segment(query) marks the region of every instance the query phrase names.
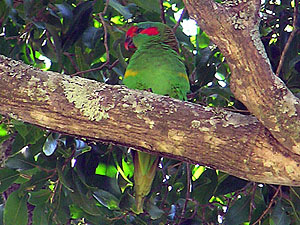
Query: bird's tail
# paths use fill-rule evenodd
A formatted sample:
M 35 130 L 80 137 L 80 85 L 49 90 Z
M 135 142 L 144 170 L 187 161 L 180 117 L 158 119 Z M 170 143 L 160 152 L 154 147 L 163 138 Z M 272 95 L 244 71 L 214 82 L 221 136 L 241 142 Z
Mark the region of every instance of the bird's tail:
M 134 169 L 134 185 L 135 193 L 136 209 L 136 213 L 138 214 L 143 213 L 143 209 L 144 199 L 149 193 L 151 189 L 152 183 L 154 179 L 156 173 L 156 169 L 159 161 L 159 157 L 148 154 L 147 153 L 134 151 L 133 153 Z

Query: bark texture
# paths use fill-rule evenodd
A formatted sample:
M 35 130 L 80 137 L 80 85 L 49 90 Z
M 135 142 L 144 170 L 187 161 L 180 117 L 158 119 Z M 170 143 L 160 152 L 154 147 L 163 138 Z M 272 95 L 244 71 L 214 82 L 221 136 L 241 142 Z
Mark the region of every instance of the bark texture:
M 196 20 L 198 24 L 210 37 L 214 43 L 218 46 L 228 62 L 232 73 L 231 78 L 231 89 L 237 99 L 244 103 L 250 112 L 254 114 L 259 121 L 264 125 L 281 144 L 296 154 L 300 154 L 300 110 L 299 99 L 294 96 L 287 88 L 283 82 L 276 76 L 272 70 L 263 45 L 260 39 L 259 28 L 259 18 L 260 0 L 228 0 L 221 4 L 215 3 L 214 0 L 184 0 L 190 15 Z
M 0 55 L 0 113 L 58 132 L 132 147 L 142 150 L 212 167 L 242 178 L 258 182 L 288 185 L 300 185 L 300 157 L 281 145 L 263 125 L 255 117 L 242 115 L 217 109 L 209 108 L 146 92 L 130 90 L 122 86 L 112 86 L 78 77 L 72 77 L 52 72 L 45 72 Z

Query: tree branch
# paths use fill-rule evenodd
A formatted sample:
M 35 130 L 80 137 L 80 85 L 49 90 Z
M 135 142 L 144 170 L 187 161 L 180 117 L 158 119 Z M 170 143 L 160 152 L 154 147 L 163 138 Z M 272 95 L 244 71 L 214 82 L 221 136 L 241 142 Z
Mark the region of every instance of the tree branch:
M 260 39 L 259 28 L 259 18 L 260 0 L 236 1 L 227 1 L 223 4 L 216 3 L 212 0 L 185 0 L 185 4 L 191 16 L 196 20 L 198 24 L 210 37 L 215 44 L 217 44 L 227 61 L 231 69 L 231 89 L 237 99 L 244 103 L 250 112 L 256 116 L 280 143 L 295 153 L 300 155 L 300 110 L 299 99 L 294 96 L 287 88 L 283 82 L 275 75 L 271 68 L 269 61 L 262 43 Z
M 259 182 L 288 185 L 300 185 L 300 158 L 280 145 L 256 118 L 216 109 L 208 108 L 143 91 L 130 90 L 122 86 L 112 86 L 78 77 L 72 77 L 52 72 L 45 72 L 0 55 L 0 113 L 55 131 L 71 135 L 133 147 L 137 149 L 167 156 L 189 162 L 202 164 L 231 174 L 246 179 Z

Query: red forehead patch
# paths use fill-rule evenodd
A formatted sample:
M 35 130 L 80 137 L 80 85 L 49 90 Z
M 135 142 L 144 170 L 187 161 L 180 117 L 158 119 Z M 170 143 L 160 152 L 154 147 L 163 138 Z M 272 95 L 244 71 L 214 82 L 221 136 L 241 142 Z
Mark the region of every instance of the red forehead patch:
M 126 36 L 132 37 L 136 35 L 138 28 L 137 26 L 132 26 L 131 29 L 130 27 L 126 33 Z
M 158 27 L 151 27 L 147 28 L 141 31 L 140 33 L 142 34 L 146 34 L 150 36 L 157 35 L 159 34 L 159 32 L 157 28 Z

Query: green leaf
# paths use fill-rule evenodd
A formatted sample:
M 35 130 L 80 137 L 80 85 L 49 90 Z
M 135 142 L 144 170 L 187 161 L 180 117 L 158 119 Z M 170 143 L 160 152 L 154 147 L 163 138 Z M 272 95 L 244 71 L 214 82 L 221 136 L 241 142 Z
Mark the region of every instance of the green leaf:
M 77 66 L 80 71 L 83 71 L 89 69 L 89 66 L 86 61 L 86 57 L 83 53 L 81 47 L 77 46 L 78 45 L 75 45 L 75 49 L 76 61 Z
M 89 176 L 87 180 L 87 184 L 91 186 L 96 187 L 99 189 L 109 192 L 115 196 L 118 197 L 122 196 L 121 195 L 120 188 L 116 179 L 117 178 L 112 178 L 105 176 L 96 174 L 96 175 Z
M 7 168 L 1 168 L 0 171 L 0 193 L 4 192 L 20 175 L 20 173 L 14 170 Z
M 84 32 L 82 38 L 83 43 L 89 48 L 92 49 L 95 47 L 97 41 L 103 36 L 104 32 L 102 28 L 88 27 Z
M 71 202 L 69 196 L 69 192 L 63 188 L 59 190 L 56 190 L 54 197 L 52 200 L 51 207 L 51 217 L 50 221 L 52 222 L 52 221 L 56 222 L 53 224 L 67 224 L 70 219 L 70 209 L 69 209 Z
M 193 183 L 194 189 L 192 193 L 193 198 L 195 198 L 201 204 L 207 204 L 209 200 L 210 200 L 214 193 L 217 185 L 217 175 L 215 171 L 215 170 L 206 169 L 197 180 Z
M 133 0 L 134 3 L 140 7 L 148 11 L 153 12 L 160 13 L 160 8 L 159 3 L 158 1 L 148 0 Z
M 27 169 L 31 169 L 35 167 L 35 162 L 33 157 L 28 149 L 29 148 L 25 149 L 23 149 L 25 150 L 21 152 L 23 153 L 20 153 L 12 157 L 9 157 L 5 164 L 8 168 L 17 169 L 22 169 L 26 170 Z
M 126 191 L 125 194 L 123 194 L 120 200 L 119 206 L 121 209 L 125 209 L 130 210 L 134 207 L 135 207 L 135 198 Z
M 225 215 L 225 224 L 231 225 L 233 224 L 238 225 L 248 221 L 249 217 L 250 206 L 251 196 L 244 196 L 239 199 L 230 207 Z
M 132 15 L 127 7 L 126 7 L 122 5 L 116 0 L 110 0 L 109 3 L 109 5 L 117 11 L 122 15 L 123 15 L 126 20 L 132 17 Z
M 60 14 L 62 15 L 64 19 L 64 24 L 66 20 L 68 22 L 72 21 L 73 17 L 72 9 L 73 9 L 70 5 L 64 2 L 61 4 L 55 4 L 55 5 L 58 9 Z
M 51 194 L 50 190 L 46 189 L 41 189 L 41 190 L 33 192 L 29 192 L 29 197 L 28 202 L 31 204 L 36 206 L 41 205 L 47 202 L 48 202 L 49 199 Z
M 6 202 L 4 212 L 4 224 L 7 225 L 27 225 L 28 222 L 27 205 L 26 203 L 27 197 L 26 195 L 21 196 L 21 194 L 19 191 L 15 191 L 10 194 Z
M 8 135 L 7 129 L 6 128 L 6 124 L 2 123 L 1 125 L 0 123 L 0 136 L 4 136 Z
M 19 152 L 25 145 L 25 142 L 23 137 L 18 133 L 16 136 L 12 145 L 12 151 L 11 155 L 12 154 Z
M 62 171 L 64 161 L 60 162 L 61 161 L 57 161 L 57 171 L 59 179 L 59 180 L 63 185 L 65 188 L 72 192 L 73 192 L 72 185 L 72 178 L 71 173 L 68 167 L 63 170 L 65 171 Z
M 74 219 L 79 219 L 83 217 L 84 212 L 81 208 L 74 204 L 72 204 L 71 206 L 70 204 L 70 208 L 69 206 L 70 210 L 71 218 Z
M 44 205 L 38 205 L 34 208 L 33 213 L 33 225 L 48 225 L 49 223 L 48 218 L 48 214 L 46 208 L 46 206 Z
M 225 194 L 233 192 L 239 190 L 245 186 L 248 182 L 248 181 L 232 176 L 228 176 L 224 181 L 219 184 L 215 194 L 215 196 L 221 195 L 225 195 Z
M 112 223 L 111 219 L 108 219 L 106 216 L 114 217 L 114 215 L 112 215 L 111 211 L 110 211 L 103 213 L 105 215 L 100 216 L 93 216 L 85 213 L 83 216 L 87 221 L 88 222 L 90 222 L 87 224 L 103 225 L 113 224 Z M 116 224 L 115 222 L 114 224 Z
M 28 134 L 29 130 L 27 128 L 26 124 L 25 124 L 22 122 L 17 120 L 13 120 L 13 123 L 14 127 L 19 134 L 25 139 L 27 134 Z
M 290 187 L 290 197 L 293 204 L 298 215 L 299 218 L 300 216 L 300 188 L 298 187 Z
M 197 36 L 198 44 L 199 48 L 204 48 L 208 47 L 210 43 L 210 39 L 209 38 L 206 34 L 207 33 L 203 32 L 201 34 Z
M 69 194 L 73 202 L 79 206 L 82 210 L 91 215 L 96 216 L 101 216 L 102 214 L 100 209 L 101 208 L 97 206 L 97 202 L 91 195 L 90 191 L 87 189 L 86 188 L 80 180 L 78 176 L 77 177 L 75 173 L 73 173 L 74 189 L 73 187 L 74 192 L 70 192 Z
M 73 19 L 71 24 L 69 27 L 68 31 L 62 37 L 62 45 L 64 50 L 66 50 L 74 44 L 82 35 L 85 30 L 88 26 L 89 21 L 91 12 L 92 12 L 93 2 L 91 1 L 87 1 L 79 4 L 74 8 L 73 13 Z
M 25 145 L 30 144 L 34 144 L 44 135 L 44 131 L 37 127 L 33 125 L 24 123 L 19 121 L 14 121 L 14 127 L 23 138 L 25 142 Z
M 120 199 L 119 199 L 112 194 L 106 191 L 100 189 L 94 192 L 93 191 L 93 195 L 99 203 L 111 210 L 115 210 L 119 209 L 118 204 L 119 206 Z
M 57 147 L 58 142 L 56 138 L 53 137 L 52 133 L 51 133 L 46 140 L 43 146 L 43 152 L 44 152 L 46 156 L 48 156 L 52 155 L 55 151 Z
M 278 201 L 273 211 L 272 212 L 270 217 L 271 221 L 270 225 L 287 225 L 291 223 L 290 217 L 287 215 L 287 211 L 282 204 L 281 200 L 279 201 Z
M 258 186 L 255 192 L 254 201 L 254 203 L 255 207 L 253 213 L 252 211 L 251 220 L 250 224 L 252 224 L 259 219 L 259 218 L 266 209 L 268 205 L 265 203 L 264 198 L 262 194 L 262 189 L 259 187 Z
M 147 205 L 146 208 L 147 212 L 148 212 L 152 220 L 157 220 L 157 219 L 161 218 L 164 213 L 164 211 L 160 209 L 155 205 L 150 203 L 150 205 Z
M 31 179 L 26 182 L 27 183 L 23 183 L 23 186 L 28 188 L 35 187 L 36 190 L 43 188 L 48 181 L 49 177 L 49 173 L 45 172 L 46 171 L 41 171 L 37 170 L 37 172 L 32 175 Z M 24 173 L 28 171 L 29 170 L 25 171 L 24 172 Z

